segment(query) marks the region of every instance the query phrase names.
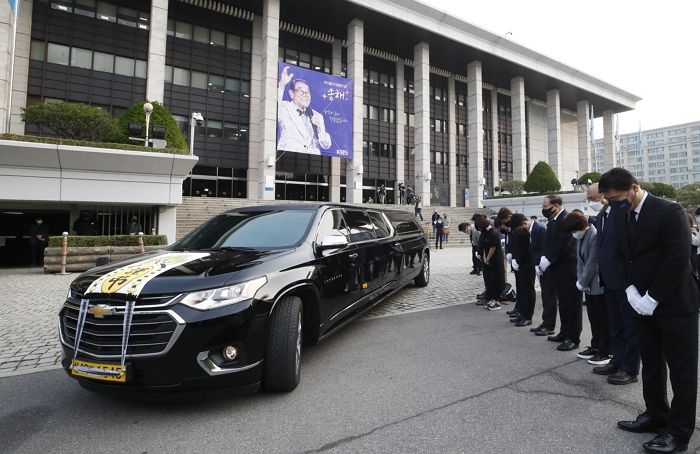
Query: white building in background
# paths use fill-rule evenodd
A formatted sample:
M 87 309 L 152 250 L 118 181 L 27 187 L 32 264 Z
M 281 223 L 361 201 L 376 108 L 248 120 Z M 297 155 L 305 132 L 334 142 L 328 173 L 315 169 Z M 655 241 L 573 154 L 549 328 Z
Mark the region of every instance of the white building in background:
M 700 120 L 695 122 L 675 125 L 633 133 L 620 135 L 617 146 L 617 165 L 628 169 L 640 180 L 647 182 L 659 182 L 669 184 L 676 188 L 700 181 Z M 602 173 L 607 169 L 604 163 L 603 148 L 603 139 L 599 139 L 594 142 L 594 170 Z

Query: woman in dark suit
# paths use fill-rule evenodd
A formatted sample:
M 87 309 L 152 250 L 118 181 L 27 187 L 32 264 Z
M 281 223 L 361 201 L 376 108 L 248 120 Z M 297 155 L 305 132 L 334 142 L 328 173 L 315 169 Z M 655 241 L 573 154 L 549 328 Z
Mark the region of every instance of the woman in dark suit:
M 481 232 L 480 244 L 482 244 L 481 251 L 481 257 L 484 267 L 483 269 L 486 286 L 486 308 L 492 311 L 501 309 L 501 294 L 505 284 L 504 254 L 501 245 L 500 236 L 485 216 L 480 216 L 473 220 Z
M 527 217 L 519 213 L 513 214 L 509 222 L 512 257 L 511 265 L 514 271 L 516 280 L 517 298 L 515 317 L 513 321 L 516 327 L 530 326 L 534 310 L 536 297 L 534 284 L 535 280 L 534 262 L 529 230 L 529 225 Z

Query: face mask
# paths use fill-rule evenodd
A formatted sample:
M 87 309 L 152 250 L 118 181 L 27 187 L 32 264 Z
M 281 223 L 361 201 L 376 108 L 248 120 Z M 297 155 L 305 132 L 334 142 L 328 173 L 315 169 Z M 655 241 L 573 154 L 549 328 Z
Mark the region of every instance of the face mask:
M 548 208 L 543 208 L 542 210 L 542 214 L 544 217 L 549 218 L 553 212 L 554 211 L 554 207 L 550 207 Z
M 605 205 L 601 202 L 597 201 L 590 201 L 588 205 L 592 210 L 597 211 L 595 212 L 601 211 L 604 206 Z
M 621 210 L 627 211 L 631 206 L 632 205 L 630 201 L 628 200 L 627 195 L 624 199 L 616 201 L 610 201 L 609 204 L 612 209 Z M 629 196 L 629 191 L 628 194 Z
M 585 231 L 574 231 L 576 232 L 572 232 L 572 235 L 575 239 L 579 240 L 583 238 L 585 234 Z

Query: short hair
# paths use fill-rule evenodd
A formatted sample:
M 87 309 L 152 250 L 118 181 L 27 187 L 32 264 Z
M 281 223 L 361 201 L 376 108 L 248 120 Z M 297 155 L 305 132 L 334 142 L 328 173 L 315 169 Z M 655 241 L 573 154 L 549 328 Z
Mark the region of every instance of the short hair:
M 515 229 L 517 227 L 521 226 L 527 219 L 527 218 L 524 214 L 520 213 L 515 213 L 511 218 L 509 222 L 509 226 L 511 229 Z
M 598 189 L 599 193 L 604 193 L 610 190 L 615 190 L 626 191 L 630 190 L 633 184 L 639 184 L 638 180 L 627 169 L 616 167 L 603 174 L 600 179 Z
M 571 232 L 583 230 L 589 225 L 587 218 L 581 211 L 575 210 L 570 213 L 565 217 L 564 222 L 564 228 L 566 232 Z
M 287 86 L 287 90 L 294 90 L 296 86 L 297 83 L 303 83 L 311 90 L 309 83 L 304 79 L 298 78 L 290 81 Z
M 557 195 L 551 194 L 544 197 L 552 204 L 555 205 L 563 206 L 563 201 L 561 197 Z
M 467 228 L 471 226 L 471 224 L 467 222 L 463 222 L 463 223 L 458 224 L 458 230 L 462 232 L 466 232 Z
M 479 213 L 475 213 L 472 217 L 471 219 L 472 221 L 476 221 L 476 220 L 484 217 L 484 215 Z

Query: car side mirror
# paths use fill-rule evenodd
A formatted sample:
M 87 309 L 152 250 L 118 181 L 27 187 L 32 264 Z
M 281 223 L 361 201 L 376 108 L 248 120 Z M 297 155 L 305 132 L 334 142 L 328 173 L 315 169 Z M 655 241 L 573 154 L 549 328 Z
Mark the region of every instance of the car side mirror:
M 348 240 L 345 236 L 341 235 L 325 235 L 317 245 L 317 250 L 320 251 L 331 249 L 339 249 L 344 247 L 348 245 Z

